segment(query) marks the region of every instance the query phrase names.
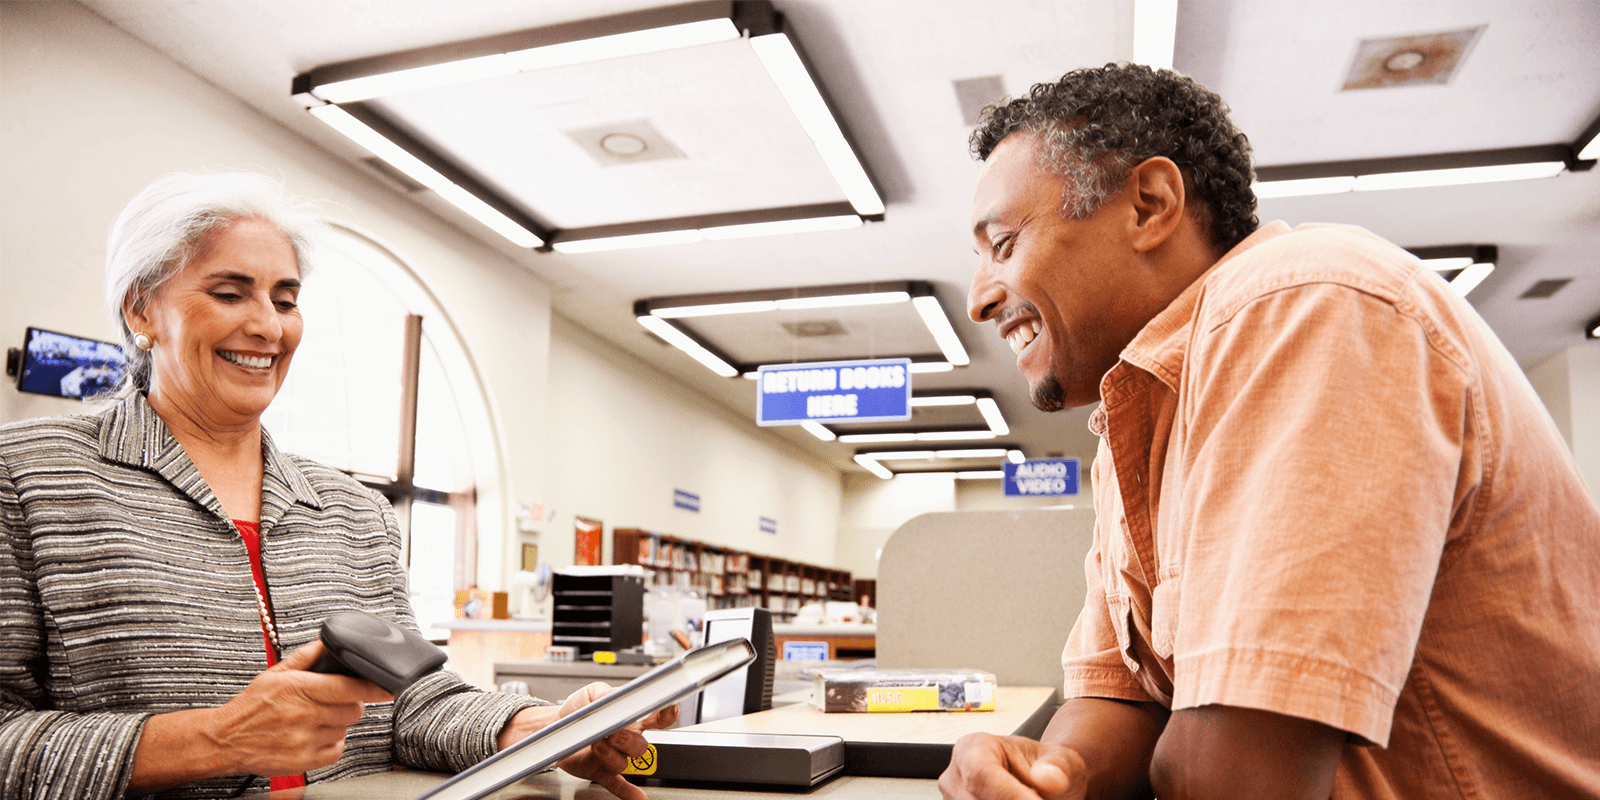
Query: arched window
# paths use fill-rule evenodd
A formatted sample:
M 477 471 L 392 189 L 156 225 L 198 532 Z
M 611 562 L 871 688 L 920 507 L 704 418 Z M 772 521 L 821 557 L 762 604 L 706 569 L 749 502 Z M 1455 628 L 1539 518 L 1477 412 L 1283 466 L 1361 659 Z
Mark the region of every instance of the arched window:
M 412 604 L 425 637 L 443 640 L 448 632 L 435 626 L 453 617 L 454 590 L 476 583 L 476 533 L 480 487 L 495 485 L 498 479 L 488 413 L 475 368 L 450 320 L 415 273 L 390 249 L 349 228 L 335 226 L 318 252 L 299 299 L 306 329 L 287 379 L 262 421 L 279 447 L 344 471 L 386 495 L 396 510 L 404 538 Z

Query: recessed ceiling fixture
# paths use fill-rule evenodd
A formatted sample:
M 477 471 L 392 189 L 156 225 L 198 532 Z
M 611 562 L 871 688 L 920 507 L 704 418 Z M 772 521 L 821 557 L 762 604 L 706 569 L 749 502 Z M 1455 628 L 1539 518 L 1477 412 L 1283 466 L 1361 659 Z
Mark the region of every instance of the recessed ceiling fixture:
M 902 281 L 660 298 L 636 301 L 634 312 L 640 323 L 658 333 L 668 327 L 676 332 L 674 337 L 662 336 L 720 375 L 753 377 L 760 364 L 738 362 L 675 321 L 684 319 L 709 318 L 786 311 L 889 305 L 911 302 L 940 352 L 906 354 L 912 359 L 911 372 L 916 373 L 945 370 L 970 363 L 970 359 L 938 301 L 931 284 L 920 281 Z M 875 353 L 850 358 L 881 357 Z M 843 331 L 844 325 L 834 322 L 838 330 Z
M 1406 248 L 1409 252 L 1418 257 L 1424 265 L 1440 274 L 1457 294 L 1464 297 L 1480 284 L 1495 268 L 1498 257 L 1498 247 L 1491 245 L 1448 245 L 1432 247 Z
M 517 244 L 571 253 L 853 227 L 884 217 L 884 202 L 813 76 L 785 18 L 764 0 L 704 0 L 318 67 L 295 78 L 292 92 L 316 118 Z M 647 174 L 626 169 L 598 181 L 551 139 L 566 130 L 603 165 L 688 162 L 689 166 Z M 641 111 L 655 125 L 674 124 L 673 130 L 632 130 L 626 122 L 594 118 L 623 106 L 662 105 L 661 117 Z M 585 99 L 586 86 L 618 87 L 603 106 Z M 753 184 L 747 177 L 763 163 L 774 173 Z M 695 110 L 690 125 L 681 112 L 685 102 Z M 734 125 L 716 114 L 740 114 Z
M 1588 339 L 1600 339 L 1600 315 L 1589 321 L 1584 327 L 1585 337 Z
M 1486 26 L 1479 26 L 1474 28 L 1418 35 L 1361 40 L 1342 89 L 1346 91 L 1414 85 L 1448 83 L 1468 54 Z

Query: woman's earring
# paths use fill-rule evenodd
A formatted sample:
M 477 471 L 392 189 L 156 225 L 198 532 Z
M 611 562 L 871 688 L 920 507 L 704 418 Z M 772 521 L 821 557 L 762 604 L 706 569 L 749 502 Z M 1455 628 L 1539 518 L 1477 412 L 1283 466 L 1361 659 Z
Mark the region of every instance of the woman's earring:
M 133 340 L 134 345 L 141 351 L 150 351 L 153 347 L 153 342 L 148 335 L 142 332 L 134 333 Z

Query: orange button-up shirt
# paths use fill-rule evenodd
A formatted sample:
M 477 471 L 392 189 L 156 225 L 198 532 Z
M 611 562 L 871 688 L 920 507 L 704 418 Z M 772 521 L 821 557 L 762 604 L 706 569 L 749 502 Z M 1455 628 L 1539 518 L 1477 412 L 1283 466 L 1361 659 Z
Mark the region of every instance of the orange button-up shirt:
M 1064 652 L 1066 694 L 1159 702 L 1175 710 L 1214 704 L 1260 709 L 1320 722 L 1351 733 L 1338 770 L 1335 797 L 1588 797 L 1600 792 L 1600 514 L 1547 412 L 1510 356 L 1468 304 L 1404 251 L 1357 228 L 1269 224 L 1235 248 L 1142 330 L 1101 384 L 1103 402 L 1089 423 L 1102 440 L 1093 470 L 1097 538 L 1086 562 L 1089 596 Z

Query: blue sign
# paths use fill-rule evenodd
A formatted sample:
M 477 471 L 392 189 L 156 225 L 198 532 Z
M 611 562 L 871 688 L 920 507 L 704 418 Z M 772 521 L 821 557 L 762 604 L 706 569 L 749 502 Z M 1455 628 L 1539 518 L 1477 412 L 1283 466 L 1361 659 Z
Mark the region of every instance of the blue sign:
M 762 516 L 758 518 L 760 530 L 767 533 L 776 534 L 777 530 L 777 522 L 775 519 Z
M 828 642 L 822 641 L 787 641 L 783 643 L 782 660 L 789 661 L 826 661 L 830 658 Z
M 699 513 L 700 509 L 700 496 L 681 490 L 674 489 L 673 503 L 676 507 Z
M 758 426 L 790 425 L 808 422 L 873 422 L 910 420 L 910 359 L 901 359 L 774 365 L 760 366 L 758 373 Z
M 1075 458 L 1062 459 L 1030 460 L 1020 463 L 1004 463 L 1005 496 L 1054 496 L 1075 495 L 1079 494 L 1079 460 Z

